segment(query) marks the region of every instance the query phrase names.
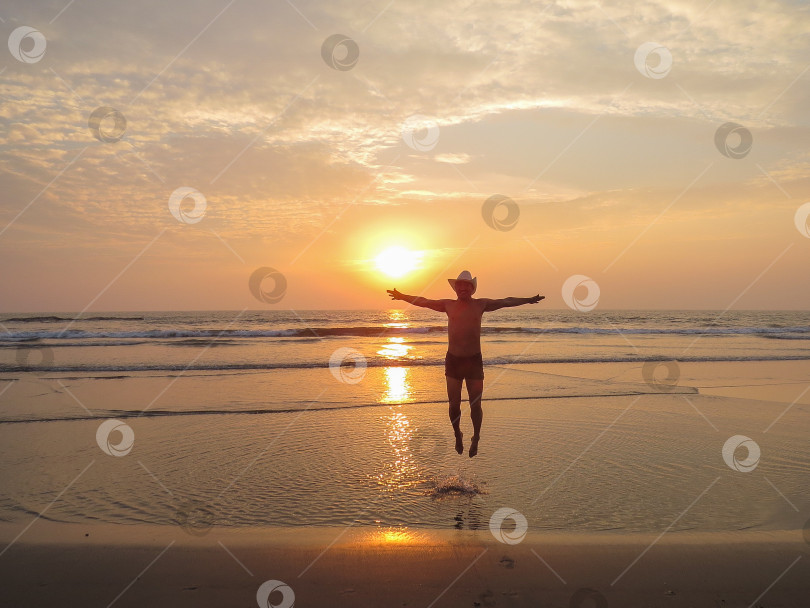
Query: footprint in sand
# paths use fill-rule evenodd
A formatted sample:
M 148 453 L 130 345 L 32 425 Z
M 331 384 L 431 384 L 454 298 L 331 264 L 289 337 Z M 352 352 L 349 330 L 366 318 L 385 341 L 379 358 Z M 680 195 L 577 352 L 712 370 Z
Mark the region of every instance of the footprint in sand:
M 507 556 L 503 556 L 499 562 L 501 566 L 509 569 L 513 569 L 515 566 L 515 560 Z
M 484 606 L 488 607 L 497 605 L 494 598 L 494 594 L 491 590 L 487 590 L 478 596 L 480 601 L 475 601 L 474 604 L 476 606 Z

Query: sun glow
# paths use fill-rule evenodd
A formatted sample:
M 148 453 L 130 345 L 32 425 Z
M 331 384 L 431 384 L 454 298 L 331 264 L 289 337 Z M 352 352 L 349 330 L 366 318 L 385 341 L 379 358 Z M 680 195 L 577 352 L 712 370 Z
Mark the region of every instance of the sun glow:
M 402 277 L 416 268 L 420 257 L 420 253 L 412 251 L 400 246 L 391 246 L 379 253 L 375 259 L 376 268 L 390 277 L 397 278 Z

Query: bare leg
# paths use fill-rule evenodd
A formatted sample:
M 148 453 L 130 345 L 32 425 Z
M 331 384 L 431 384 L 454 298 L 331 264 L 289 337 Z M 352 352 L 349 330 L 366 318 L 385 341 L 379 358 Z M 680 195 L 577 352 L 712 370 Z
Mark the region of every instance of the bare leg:
M 463 435 L 460 429 L 461 407 L 460 408 L 461 400 L 462 380 L 457 379 L 446 375 L 447 392 L 449 403 L 449 417 L 454 431 L 456 442 L 455 448 L 458 454 L 463 453 L 463 443 L 462 441 Z
M 480 430 L 483 416 L 482 405 L 483 379 L 466 380 L 467 389 L 470 405 L 470 414 L 474 431 L 468 457 L 474 457 L 478 452 L 478 444 L 480 437 Z

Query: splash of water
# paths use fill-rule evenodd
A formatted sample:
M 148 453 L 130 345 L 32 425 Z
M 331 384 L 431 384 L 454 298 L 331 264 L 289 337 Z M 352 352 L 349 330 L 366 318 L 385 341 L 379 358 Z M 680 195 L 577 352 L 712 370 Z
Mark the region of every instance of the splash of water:
M 478 480 L 475 475 L 468 475 L 464 473 L 457 473 L 459 474 L 436 476 L 431 481 L 431 486 L 426 490 L 425 494 L 437 498 L 455 496 L 474 496 L 488 493 L 483 482 Z

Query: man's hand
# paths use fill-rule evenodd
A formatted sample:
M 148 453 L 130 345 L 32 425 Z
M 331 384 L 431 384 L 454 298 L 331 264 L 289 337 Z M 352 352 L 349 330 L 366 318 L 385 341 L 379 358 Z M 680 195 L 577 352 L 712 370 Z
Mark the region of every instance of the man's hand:
M 403 295 L 400 291 L 399 293 L 396 288 L 392 290 L 387 290 L 387 292 L 391 297 L 394 300 L 401 300 Z
M 546 296 L 542 296 L 538 295 L 531 297 L 529 303 L 532 304 L 537 303 L 544 299 L 545 297 Z

